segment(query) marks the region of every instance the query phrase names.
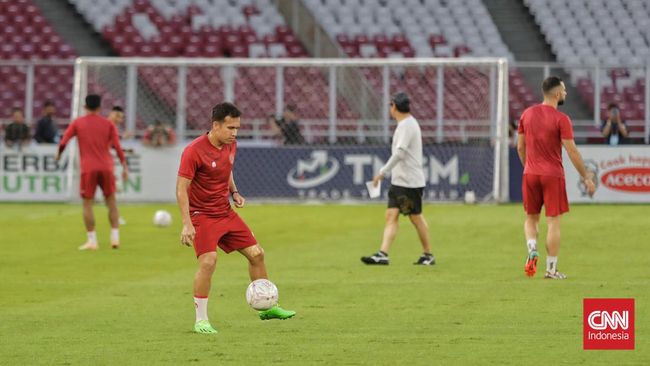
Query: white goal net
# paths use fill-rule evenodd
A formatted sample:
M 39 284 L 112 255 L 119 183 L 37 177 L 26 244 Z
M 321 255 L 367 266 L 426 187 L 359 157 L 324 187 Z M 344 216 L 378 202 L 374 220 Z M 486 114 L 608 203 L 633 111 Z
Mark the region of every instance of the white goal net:
M 364 184 L 389 157 L 391 136 L 395 126 L 389 115 L 390 96 L 401 91 L 410 95 L 412 115 L 420 122 L 424 141 L 425 201 L 460 201 L 471 190 L 480 201 L 507 201 L 508 67 L 506 59 L 496 58 L 474 59 L 238 59 L 80 58 L 76 61 L 72 117 L 82 114 L 84 96 L 93 93 L 103 96 L 103 114 L 117 104 L 125 109 L 126 122 L 123 130 L 135 133 L 122 142 L 133 149 L 128 161 L 133 167 L 130 182 L 120 182 L 120 194 L 124 200 L 174 200 L 173 186 L 180 153 L 186 144 L 209 129 L 212 106 L 222 101 L 233 101 L 242 112 L 242 125 L 238 138 L 239 148 L 234 172 L 239 189 L 249 197 L 264 199 L 337 201 L 369 199 Z M 68 179 L 72 193 L 75 179 Z

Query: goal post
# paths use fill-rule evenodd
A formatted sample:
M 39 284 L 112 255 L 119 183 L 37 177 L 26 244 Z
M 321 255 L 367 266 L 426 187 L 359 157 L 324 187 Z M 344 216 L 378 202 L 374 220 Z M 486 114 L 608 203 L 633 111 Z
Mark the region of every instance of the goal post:
M 114 104 L 125 109 L 125 130 L 134 131 L 136 137 L 122 142 L 135 150 L 135 157 L 154 162 L 156 154 L 163 156 L 178 154 L 187 143 L 211 128 L 211 107 L 222 101 L 234 102 L 242 112 L 235 177 L 240 187 L 250 197 L 296 201 L 307 200 L 333 201 L 368 200 L 365 183 L 390 156 L 390 142 L 396 123 L 390 118 L 389 107 L 390 96 L 401 91 L 410 95 L 412 115 L 418 120 L 422 131 L 425 175 L 427 182 L 424 199 L 429 202 L 462 200 L 466 192 L 472 191 L 480 202 L 504 202 L 508 200 L 508 64 L 506 58 L 345 59 L 251 59 L 157 58 L 102 58 L 84 57 L 76 59 L 72 118 L 83 114 L 83 97 L 92 93 L 103 95 L 102 112 L 106 114 Z M 142 138 L 161 126 L 176 136 L 176 146 L 142 147 Z M 168 162 L 171 179 L 147 165 L 141 165 L 140 189 L 147 191 L 147 182 L 174 179 L 177 159 Z M 156 196 L 142 191 L 139 195 L 120 192 L 125 200 L 172 200 L 173 196 Z M 75 189 L 73 179 L 68 179 L 71 196 Z

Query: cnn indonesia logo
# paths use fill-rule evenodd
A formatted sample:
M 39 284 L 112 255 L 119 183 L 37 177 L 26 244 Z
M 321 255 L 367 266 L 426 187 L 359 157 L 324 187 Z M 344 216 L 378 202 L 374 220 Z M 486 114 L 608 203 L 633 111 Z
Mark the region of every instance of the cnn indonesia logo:
M 583 348 L 587 350 L 629 350 L 634 349 L 635 345 L 634 334 L 634 299 L 583 299 Z

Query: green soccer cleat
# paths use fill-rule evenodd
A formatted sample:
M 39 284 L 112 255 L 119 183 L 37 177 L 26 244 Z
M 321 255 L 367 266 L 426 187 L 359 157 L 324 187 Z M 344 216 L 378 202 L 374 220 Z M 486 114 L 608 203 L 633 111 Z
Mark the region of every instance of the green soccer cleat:
M 218 331 L 212 327 L 208 320 L 202 320 L 195 323 L 194 330 L 197 333 L 210 334 L 214 334 L 218 333 Z
M 276 305 L 271 308 L 267 310 L 261 311 L 259 312 L 259 316 L 261 320 L 279 319 L 283 320 L 288 319 L 296 315 L 296 311 L 286 310 L 283 309 L 277 305 Z

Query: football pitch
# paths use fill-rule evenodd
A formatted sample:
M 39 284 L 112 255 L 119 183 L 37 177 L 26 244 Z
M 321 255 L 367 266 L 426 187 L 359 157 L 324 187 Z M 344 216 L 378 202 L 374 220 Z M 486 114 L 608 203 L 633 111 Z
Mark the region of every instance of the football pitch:
M 542 256 L 536 278 L 526 278 L 523 269 L 526 251 L 523 236 L 523 209 L 518 205 L 485 206 L 427 205 L 425 211 L 438 264 L 430 268 L 411 265 L 421 252 L 416 233 L 408 219 L 402 218 L 389 266 L 367 267 L 358 258 L 377 250 L 383 228 L 384 205 L 337 206 L 251 205 L 239 211 L 265 249 L 270 278 L 279 286 L 281 306 L 298 311 L 296 318 L 284 321 L 260 321 L 246 303 L 244 294 L 249 281 L 244 256 L 220 252 L 208 312 L 219 335 L 193 334 L 194 310 L 191 285 L 196 263 L 192 249 L 179 245 L 179 215 L 175 205 L 121 205 L 121 214 L 128 223 L 121 228 L 122 249 L 109 250 L 107 210 L 99 205 L 95 208 L 100 244 L 99 252 L 79 252 L 76 248 L 85 240 L 80 204 L 9 204 L 0 204 L 0 365 L 178 365 L 182 364 L 241 365 L 502 365 L 544 364 L 549 365 L 650 365 L 650 301 L 649 206 L 622 205 L 574 206 L 564 218 L 559 269 L 570 277 L 564 281 L 543 280 L 545 250 L 539 245 Z M 582 346 L 582 300 L 587 297 L 635 297 L 636 350 L 632 351 L 583 351 Z M 155 228 L 150 221 L 157 208 L 171 211 L 175 222 L 168 228 Z M 542 219 L 540 243 L 547 227 Z

